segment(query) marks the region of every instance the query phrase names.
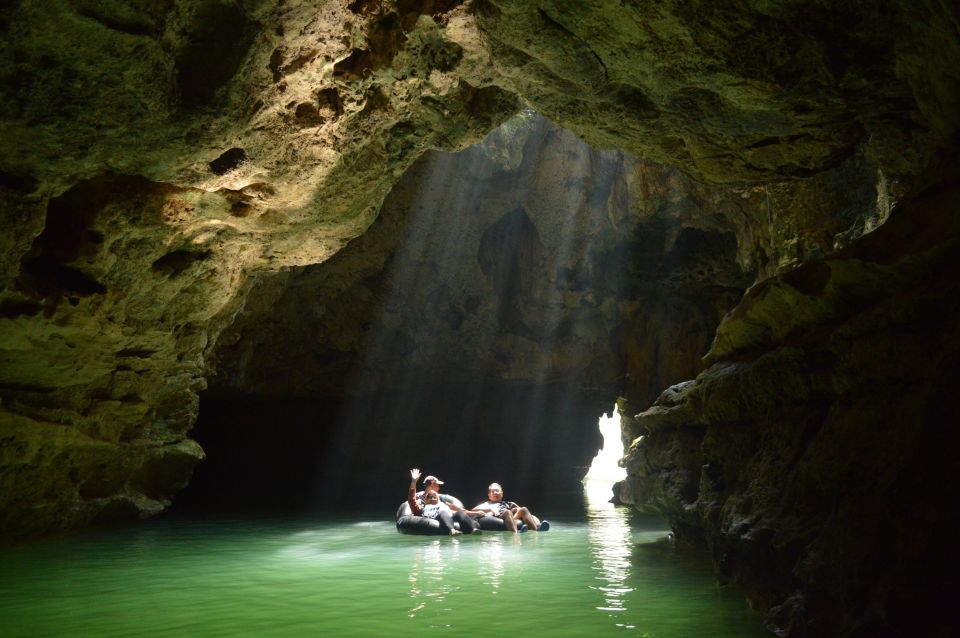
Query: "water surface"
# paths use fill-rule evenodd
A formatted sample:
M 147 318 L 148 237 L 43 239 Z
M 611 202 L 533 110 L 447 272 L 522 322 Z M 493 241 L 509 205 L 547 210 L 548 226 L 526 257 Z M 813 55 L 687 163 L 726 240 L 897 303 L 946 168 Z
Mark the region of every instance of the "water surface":
M 50 540 L 0 552 L 0 625 L 3 636 L 415 636 L 443 634 L 570 636 L 733 637 L 763 636 L 758 617 L 748 610 L 740 591 L 718 587 L 704 560 L 667 542 L 665 524 L 608 506 L 590 508 L 582 519 L 554 520 L 551 532 L 514 535 L 494 533 L 459 538 L 398 535 L 391 520 L 282 520 L 152 521 L 133 527 Z

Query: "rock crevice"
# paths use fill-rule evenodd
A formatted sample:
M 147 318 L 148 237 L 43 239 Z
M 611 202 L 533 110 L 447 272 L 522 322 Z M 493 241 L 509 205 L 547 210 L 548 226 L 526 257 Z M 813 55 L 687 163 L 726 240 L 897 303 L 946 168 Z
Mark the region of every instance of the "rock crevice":
M 910 627 L 940 635 L 950 625 L 932 615 L 946 602 L 940 588 L 956 555 L 949 541 L 959 530 L 953 516 L 936 513 L 950 497 L 949 454 L 956 442 L 957 409 L 945 398 L 955 391 L 960 342 L 948 326 L 957 320 L 956 260 L 960 228 L 953 213 L 957 186 L 950 182 L 908 199 L 886 224 L 834 256 L 757 284 L 722 322 L 707 360 L 710 366 L 694 380 L 670 388 L 648 409 L 629 422 L 630 449 L 624 461 L 630 475 L 621 492 L 621 499 L 668 516 L 679 536 L 710 545 L 719 573 L 746 586 L 755 605 L 767 611 L 771 628 L 792 635 L 893 635 Z M 918 223 L 938 231 L 905 256 L 900 239 L 907 227 Z

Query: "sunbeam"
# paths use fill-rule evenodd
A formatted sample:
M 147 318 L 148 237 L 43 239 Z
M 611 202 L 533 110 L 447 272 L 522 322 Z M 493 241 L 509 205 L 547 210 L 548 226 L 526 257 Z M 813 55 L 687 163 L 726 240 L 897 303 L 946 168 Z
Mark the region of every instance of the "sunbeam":
M 619 153 L 594 150 L 528 110 L 475 146 L 458 154 L 431 152 L 397 188 L 407 194 L 400 241 L 376 287 L 379 299 L 346 394 L 356 396 L 342 410 L 334 430 L 339 433 L 322 466 L 326 468 L 351 467 L 351 471 L 323 472 L 320 491 L 328 496 L 357 488 L 357 478 L 344 482 L 341 476 L 367 476 L 401 484 L 403 467 L 417 465 L 453 478 L 479 498 L 488 482 L 498 480 L 514 498 L 525 499 L 551 492 L 572 491 L 578 468 L 586 465 L 582 453 L 598 436 L 588 432 L 581 415 L 591 411 L 601 398 L 584 393 L 583 362 L 596 356 L 589 346 L 577 345 L 574 337 L 594 332 L 600 309 L 578 302 L 583 285 L 575 276 L 589 260 L 597 225 L 609 224 L 605 197 L 596 197 L 596 189 L 609 192 L 613 180 L 622 180 Z M 463 337 L 455 344 L 438 339 L 438 331 L 453 328 Z M 541 222 L 533 211 L 548 211 L 560 221 Z M 458 362 L 437 375 L 436 362 Z M 463 349 L 463 357 L 451 356 L 450 348 Z M 520 164 L 505 169 L 503 157 Z M 471 352 L 491 353 L 481 358 L 469 356 Z M 383 215 L 394 214 L 387 203 Z

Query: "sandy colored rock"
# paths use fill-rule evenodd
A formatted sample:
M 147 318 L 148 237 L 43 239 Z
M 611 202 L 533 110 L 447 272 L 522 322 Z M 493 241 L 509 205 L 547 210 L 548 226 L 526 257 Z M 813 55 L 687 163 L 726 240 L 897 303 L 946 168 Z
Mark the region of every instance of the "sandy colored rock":
M 477 48 L 478 34 L 461 7 L 413 6 L 384 12 L 354 3 L 254 3 L 207 1 L 128 4 L 27 0 L 0 9 L 1 109 L 0 196 L 5 227 L 0 284 L 0 431 L 12 435 L 22 417 L 75 429 L 80 438 L 124 446 L 124 454 L 145 455 L 156 446 L 189 445 L 186 437 L 197 416 L 198 392 L 205 387 L 205 354 L 243 305 L 253 274 L 324 261 L 368 227 L 392 184 L 427 147 L 458 148 L 475 140 L 519 108 L 516 97 L 480 82 L 485 53 Z M 65 510 L 63 522 L 49 522 L 50 529 L 81 525 L 97 516 L 97 505 L 77 491 L 52 488 L 33 505 Z M 116 513 L 159 511 L 184 481 L 173 471 L 165 491 L 156 479 L 147 494 L 130 475 L 115 484 L 137 496 Z M 45 525 L 23 520 L 11 503 L 8 533 L 32 533 Z

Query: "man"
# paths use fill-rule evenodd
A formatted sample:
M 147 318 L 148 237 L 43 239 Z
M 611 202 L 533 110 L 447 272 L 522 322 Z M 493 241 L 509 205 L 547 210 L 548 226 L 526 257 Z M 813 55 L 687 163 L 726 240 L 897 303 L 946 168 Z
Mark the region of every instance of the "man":
M 468 534 L 481 533 L 479 522 L 469 514 L 479 515 L 480 513 L 465 510 L 460 500 L 450 495 L 439 493 L 440 487 L 444 482 L 431 474 L 423 479 L 424 490 L 413 495 L 415 499 L 422 507 L 426 502 L 426 496 L 430 493 L 436 494 L 439 500 L 452 510 L 452 521 L 458 523 L 462 532 Z M 421 473 L 419 469 L 415 468 L 411 470 L 411 490 L 415 490 L 416 482 Z
M 499 483 L 491 483 L 488 488 L 488 501 L 475 506 L 472 511 L 479 511 L 502 519 L 507 530 L 514 532 L 530 529 L 543 532 L 549 530 L 550 524 L 547 520 L 541 521 L 531 513 L 527 507 L 520 506 L 515 503 L 503 501 L 503 490 Z

